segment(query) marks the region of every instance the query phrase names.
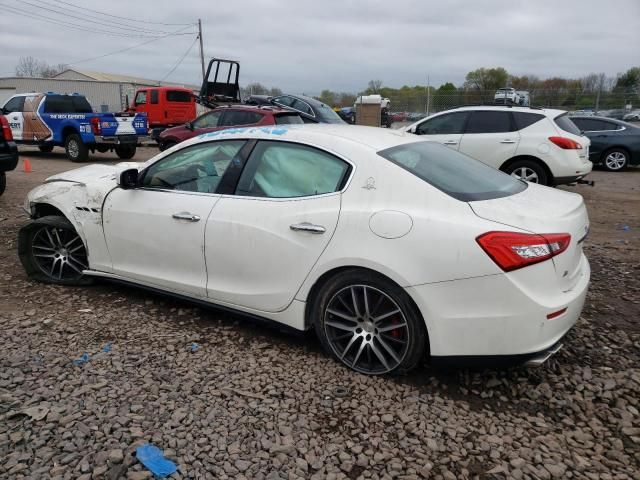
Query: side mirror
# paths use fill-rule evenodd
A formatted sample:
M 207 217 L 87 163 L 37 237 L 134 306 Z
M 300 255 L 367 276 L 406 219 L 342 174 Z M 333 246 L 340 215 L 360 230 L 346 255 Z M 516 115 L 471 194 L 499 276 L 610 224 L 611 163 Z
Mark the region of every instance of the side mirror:
M 417 131 L 417 126 L 416 125 L 412 126 L 409 130 L 409 132 L 415 134 Z
M 140 186 L 139 183 L 139 172 L 136 168 L 133 168 L 122 171 L 118 180 L 118 185 L 123 189 L 134 189 Z
M 185 125 L 186 128 L 192 131 L 194 130 L 194 127 L 192 122 L 186 122 Z

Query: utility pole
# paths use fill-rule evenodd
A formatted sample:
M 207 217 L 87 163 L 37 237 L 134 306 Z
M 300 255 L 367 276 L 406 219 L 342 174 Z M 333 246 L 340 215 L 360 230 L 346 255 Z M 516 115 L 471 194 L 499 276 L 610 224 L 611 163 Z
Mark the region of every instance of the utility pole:
M 430 110 L 430 78 L 428 74 L 427 79 L 427 92 L 426 111 L 426 115 L 429 116 Z
M 202 78 L 204 82 L 205 76 L 205 67 L 204 58 L 203 45 L 202 28 L 201 19 L 198 19 L 198 32 L 200 52 L 201 67 L 202 73 Z

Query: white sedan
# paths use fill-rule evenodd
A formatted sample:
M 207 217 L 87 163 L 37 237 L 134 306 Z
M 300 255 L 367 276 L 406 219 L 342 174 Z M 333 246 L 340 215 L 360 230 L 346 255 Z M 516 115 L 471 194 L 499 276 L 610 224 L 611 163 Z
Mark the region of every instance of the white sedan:
M 589 226 L 582 196 L 520 181 L 446 147 L 403 132 L 352 126 L 309 125 L 225 130 L 200 136 L 161 153 L 144 164 L 90 165 L 52 177 L 29 193 L 25 207 L 33 218 L 19 233 L 19 256 L 29 276 L 40 281 L 69 285 L 90 283 L 95 278 L 111 279 L 278 322 L 300 330 L 314 329 L 327 351 L 347 366 L 366 375 L 409 371 L 428 354 L 432 360 L 512 359 L 537 364 L 558 349 L 559 342 L 581 314 L 591 271 L 581 248 Z

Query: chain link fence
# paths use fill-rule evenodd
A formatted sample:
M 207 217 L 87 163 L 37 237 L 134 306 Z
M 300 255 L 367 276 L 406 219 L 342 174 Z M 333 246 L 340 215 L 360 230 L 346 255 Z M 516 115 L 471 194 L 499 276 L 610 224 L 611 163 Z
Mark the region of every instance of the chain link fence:
M 640 107 L 640 97 L 616 92 L 601 92 L 589 93 L 578 91 L 535 90 L 529 92 L 529 105 L 533 107 L 553 108 L 570 111 L 583 110 L 592 110 L 596 112 L 610 111 L 610 110 L 623 112 Z M 396 112 L 410 112 L 424 115 L 467 105 L 494 105 L 495 90 L 487 91 L 473 91 L 469 90 L 443 93 L 435 91 L 429 95 L 407 96 L 398 95 L 390 97 L 391 103 L 391 111 Z

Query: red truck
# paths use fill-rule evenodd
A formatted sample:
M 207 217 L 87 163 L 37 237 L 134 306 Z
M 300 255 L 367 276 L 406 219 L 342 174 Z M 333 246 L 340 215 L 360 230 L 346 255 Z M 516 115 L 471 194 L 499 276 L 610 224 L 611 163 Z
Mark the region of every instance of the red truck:
M 190 89 L 179 87 L 145 87 L 137 90 L 132 105 L 128 108 L 128 112 L 133 113 L 146 113 L 151 137 L 157 141 L 160 133 L 167 128 L 178 125 L 182 125 L 196 118 L 196 103 L 195 96 Z

